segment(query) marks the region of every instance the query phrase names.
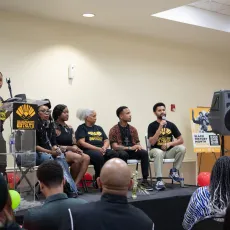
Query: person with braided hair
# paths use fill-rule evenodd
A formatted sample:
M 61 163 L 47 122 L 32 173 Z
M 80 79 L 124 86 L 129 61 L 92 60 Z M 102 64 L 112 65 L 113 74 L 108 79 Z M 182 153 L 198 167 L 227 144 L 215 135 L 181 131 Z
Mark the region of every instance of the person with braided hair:
M 184 217 L 183 224 L 182 224 L 184 229 L 188 230 L 192 229 L 193 225 L 202 220 L 208 217 L 220 217 L 216 220 L 222 221 L 225 214 L 230 201 L 230 156 L 223 156 L 218 159 L 213 167 L 210 181 L 210 185 L 198 188 L 193 194 L 191 198 Z

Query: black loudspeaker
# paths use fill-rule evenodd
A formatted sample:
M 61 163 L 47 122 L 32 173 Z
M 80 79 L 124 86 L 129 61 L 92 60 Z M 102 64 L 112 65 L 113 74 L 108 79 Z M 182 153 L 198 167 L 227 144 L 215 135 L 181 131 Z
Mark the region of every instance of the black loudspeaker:
M 226 136 L 230 135 L 230 90 L 222 90 L 224 91 L 220 91 L 214 92 L 212 103 L 209 116 L 209 121 L 213 132 L 221 135 Z

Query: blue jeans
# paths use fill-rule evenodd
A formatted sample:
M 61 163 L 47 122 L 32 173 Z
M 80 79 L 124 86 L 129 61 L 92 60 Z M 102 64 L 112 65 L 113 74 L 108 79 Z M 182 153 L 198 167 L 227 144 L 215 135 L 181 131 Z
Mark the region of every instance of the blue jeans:
M 52 156 L 52 155 L 42 152 L 37 152 L 36 159 L 36 164 L 37 166 L 41 164 L 45 161 L 50 160 L 55 160 L 62 166 L 65 180 L 68 182 L 72 191 L 73 192 L 77 193 L 78 192 L 77 187 L 69 171 L 69 166 L 67 162 L 66 161 L 64 154 L 62 152 L 61 156 L 57 157 L 54 159 Z
M 44 162 L 45 161 L 49 160 L 53 160 L 52 156 L 49 154 L 42 152 L 37 152 L 36 155 L 36 166 L 38 166 Z

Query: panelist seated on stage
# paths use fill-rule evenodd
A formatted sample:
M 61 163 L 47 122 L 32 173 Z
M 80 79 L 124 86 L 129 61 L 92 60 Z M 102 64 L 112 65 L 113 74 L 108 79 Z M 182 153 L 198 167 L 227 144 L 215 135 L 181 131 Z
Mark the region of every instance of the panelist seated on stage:
M 55 130 L 53 126 L 53 123 L 49 120 L 50 118 L 51 110 L 45 105 L 41 105 L 43 106 L 38 107 L 38 114 L 39 118 L 38 119 L 38 123 L 36 133 L 36 153 L 37 151 L 36 160 L 36 165 L 39 165 L 44 162 L 44 161 L 53 159 L 52 156 L 57 158 L 58 154 L 57 151 L 58 147 L 57 146 Z
M 99 230 L 103 229 L 114 230 L 154 230 L 154 225 L 151 219 L 141 210 L 129 204 L 127 199 L 128 189 L 132 186 L 131 173 L 129 168 L 127 164 L 122 160 L 117 158 L 113 158 L 106 162 L 101 171 L 100 178 L 97 179 L 99 186 L 102 190 L 102 195 L 100 201 L 90 203 L 71 209 L 72 212 L 74 212 L 73 218 L 75 230 L 93 230 L 91 229 Z M 60 230 L 69 229 L 70 223 L 68 222 L 61 224 L 66 227 Z
M 71 165 L 71 174 L 74 179 L 75 179 L 75 183 L 78 184 L 87 171 L 90 160 L 89 156 L 83 153 L 83 152 L 77 145 L 74 131 L 72 127 L 66 124 L 66 120 L 67 122 L 69 118 L 69 111 L 66 105 L 60 104 L 53 109 L 53 118 L 55 122 L 56 140 L 58 145 L 65 154 L 67 162 Z
M 61 221 L 62 222 L 64 218 L 70 222 L 69 213 L 68 209 L 70 209 L 76 206 L 81 205 L 86 203 L 86 201 L 81 199 L 77 199 L 69 198 L 68 200 L 67 194 L 63 193 L 64 179 L 63 171 L 61 166 L 55 161 L 46 161 L 39 166 L 37 172 L 37 176 L 39 183 L 41 191 L 46 198 L 42 206 L 29 209 L 24 216 L 24 228 L 28 230 L 54 230 L 59 229 Z
M 109 137 L 111 146 L 113 150 L 117 152 L 119 158 L 123 159 L 126 163 L 128 159 L 136 159 L 141 160 L 141 166 L 143 178 L 142 185 L 145 189 L 150 191 L 153 190 L 152 186 L 148 183 L 147 179 L 148 177 L 148 173 L 149 161 L 148 152 L 142 148 L 139 138 L 138 133 L 136 128 L 128 124 L 131 120 L 131 113 L 128 107 L 124 106 L 122 106 L 117 109 L 116 114 L 119 119 L 119 123 L 112 127 L 109 133 Z
M 95 172 L 95 179 L 100 176 L 100 172 L 104 162 L 112 158 L 117 156 L 116 152 L 110 149 L 108 149 L 109 147 L 109 140 L 102 127 L 95 125 L 97 119 L 97 115 L 95 111 L 90 109 L 79 109 L 77 112 L 77 116 L 80 120 L 85 121 L 82 125 L 78 126 L 78 127 L 75 133 L 75 136 L 78 144 L 85 154 L 89 155 L 91 164 L 95 165 L 94 166 Z M 97 187 L 97 183 L 95 181 L 93 186 Z
M 190 199 L 186 212 L 184 216 L 183 225 L 184 230 L 190 230 L 196 223 L 209 217 L 218 217 L 214 219 L 217 221 L 223 221 L 223 217 L 225 216 L 227 207 L 229 206 L 230 200 L 230 156 L 223 156 L 218 159 L 212 169 L 210 181 L 210 185 L 198 188 L 193 194 Z M 229 216 L 226 215 L 225 224 L 228 222 Z M 229 230 L 230 228 L 225 228 L 225 225 L 223 230 Z
M 39 165 L 45 161 L 55 159 L 62 167 L 64 172 L 64 176 L 67 181 L 66 185 L 69 185 L 70 187 L 66 186 L 66 188 L 69 188 L 67 192 L 69 196 L 77 196 L 78 194 L 77 187 L 71 175 L 70 175 L 68 163 L 66 161 L 65 157 L 65 153 L 58 147 L 56 139 L 56 135 L 53 121 L 50 118 L 51 111 L 49 109 L 46 105 L 43 105 L 38 107 L 38 123 L 36 131 L 36 153 L 37 151 L 36 160 L 36 164 Z
M 182 145 L 184 141 L 181 134 L 179 130 L 175 124 L 169 121 L 163 120 L 165 119 L 161 119 L 166 116 L 166 108 L 164 103 L 158 103 L 153 106 L 153 111 L 157 118 L 157 120 L 148 125 L 148 138 L 151 145 L 151 149 L 149 153 L 150 158 L 154 158 L 154 167 L 157 180 L 156 187 L 155 185 L 156 190 L 165 190 L 165 185 L 162 179 L 162 173 L 163 159 L 175 159 L 173 166 L 169 173 L 170 177 L 177 182 L 179 182 L 183 179 L 179 175 L 179 169 L 180 169 L 186 152 L 186 148 Z

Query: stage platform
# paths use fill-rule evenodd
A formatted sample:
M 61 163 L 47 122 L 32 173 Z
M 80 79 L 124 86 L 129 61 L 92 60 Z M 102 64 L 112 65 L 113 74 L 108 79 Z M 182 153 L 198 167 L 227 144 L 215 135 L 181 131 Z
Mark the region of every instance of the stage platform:
M 149 192 L 149 195 L 143 194 L 138 194 L 137 199 L 133 200 L 131 196 L 131 191 L 128 195 L 128 200 L 130 204 L 143 210 L 153 221 L 155 225 L 155 230 L 183 230 L 182 226 L 181 226 L 183 219 L 184 214 L 191 196 L 194 191 L 195 191 L 197 187 L 191 186 L 185 188 L 181 188 L 177 185 L 168 184 L 166 191 L 155 191 Z M 100 200 L 100 193 L 94 190 L 90 190 L 90 192 L 83 194 L 80 198 L 84 199 L 89 202 L 94 202 Z M 27 210 L 21 210 L 16 213 L 16 221 L 22 225 L 24 214 Z

